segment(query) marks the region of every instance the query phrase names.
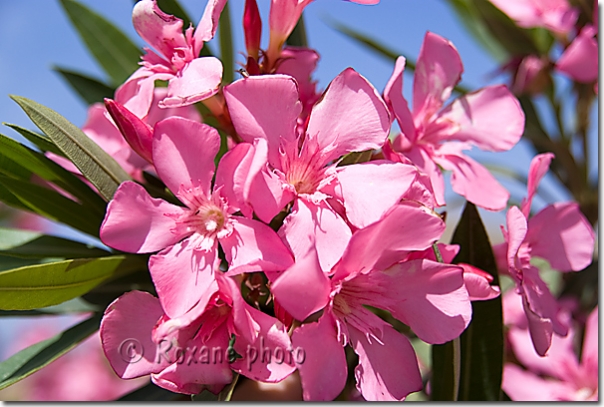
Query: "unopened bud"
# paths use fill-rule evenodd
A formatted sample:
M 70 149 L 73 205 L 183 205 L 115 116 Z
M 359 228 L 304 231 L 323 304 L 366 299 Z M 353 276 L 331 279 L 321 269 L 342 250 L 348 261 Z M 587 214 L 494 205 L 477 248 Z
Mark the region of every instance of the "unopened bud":
M 133 113 L 123 106 L 108 98 L 104 99 L 107 110 L 125 139 L 134 151 L 150 163 L 153 163 L 152 154 L 152 144 L 153 132 L 152 128 Z

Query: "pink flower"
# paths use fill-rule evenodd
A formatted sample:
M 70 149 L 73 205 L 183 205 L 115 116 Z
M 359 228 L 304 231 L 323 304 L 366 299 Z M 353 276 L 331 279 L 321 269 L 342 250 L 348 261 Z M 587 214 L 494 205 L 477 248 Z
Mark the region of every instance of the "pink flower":
M 178 318 L 171 318 L 163 312 L 160 302 L 149 293 L 138 291 L 127 292 L 108 306 L 101 324 L 101 337 L 106 355 L 112 367 L 121 378 L 128 379 L 151 374 L 151 380 L 159 386 L 178 393 L 196 394 L 206 389 L 216 394 L 233 379 L 232 369 L 252 379 L 267 382 L 278 382 L 288 376 L 295 370 L 294 359 L 290 339 L 282 323 L 247 304 L 241 296 L 239 288 L 232 279 L 217 271 L 215 277 L 206 287 L 200 287 L 201 297 L 196 306 Z M 136 347 L 124 352 L 124 343 L 136 343 Z M 235 358 L 235 351 L 241 358 Z M 232 349 L 230 342 L 234 336 Z
M 239 180 L 244 201 L 249 205 L 241 211 L 251 217 L 252 209 L 259 218 L 267 223 L 293 200 L 293 205 L 279 232 L 297 258 L 306 255 L 311 246 L 316 245 L 322 268 L 330 270 L 345 250 L 352 232 L 342 214 L 346 211 L 346 217 L 354 227 L 362 227 L 379 219 L 385 211 L 400 200 L 417 176 L 417 171 L 413 166 L 383 161 L 340 167 L 334 165 L 342 155 L 352 152 L 379 148 L 386 140 L 390 122 L 387 108 L 371 84 L 349 67 L 333 80 L 320 100 L 312 108 L 306 125 L 299 128 L 298 122 L 302 109 L 295 79 L 284 75 L 253 76 L 224 87 L 225 98 L 234 127 L 243 140 L 256 145 L 244 161 L 254 163 L 244 179 Z
M 595 237 L 592 228 L 580 211 L 577 203 L 556 203 L 548 206 L 529 219 L 530 207 L 539 182 L 545 174 L 554 155 L 549 153 L 536 156 L 532 161 L 529 171 L 527 197 L 522 201 L 521 208 L 512 206 L 507 213 L 507 232 L 502 228 L 507 246 L 506 255 L 508 272 L 515 281 L 518 292 L 522 297 L 524 310 L 528 319 L 529 329 L 535 349 L 539 355 L 544 356 L 550 346 L 553 332 L 564 337 L 567 333 L 567 328 L 558 318 L 556 301 L 539 275 L 539 270 L 530 263 L 531 257 L 540 257 L 548 261 L 551 267 L 560 271 L 580 271 L 591 263 L 593 254 Z
M 597 81 L 598 77 L 598 43 L 595 37 L 597 34 L 597 28 L 591 25 L 587 25 L 581 29 L 579 34 L 565 50 L 557 62 L 556 67 L 559 71 L 564 73 L 577 82 L 586 83 Z
M 210 97 L 218 92 L 222 76 L 222 64 L 216 57 L 198 57 L 204 43 L 213 38 L 217 27 L 218 18 L 227 0 L 210 0 L 196 30 L 191 27 L 187 28 L 184 35 L 182 29 L 183 21 L 163 12 L 158 6 L 155 0 L 142 0 L 137 2 L 133 10 L 133 24 L 139 34 L 155 51 L 145 48 L 146 53 L 143 57 L 142 67 L 132 74 L 128 80 L 116 90 L 115 100 L 140 118 L 145 118 L 150 108 L 155 80 L 168 81 L 168 95 L 159 103 L 160 107 L 176 107 L 188 105 Z
M 564 34 L 569 32 L 574 26 L 579 14 L 578 10 L 570 6 L 567 0 L 490 0 L 493 4 L 515 21 L 519 26 L 524 28 L 543 27 L 556 33 Z
M 229 270 L 239 272 L 257 270 L 273 271 L 286 269 L 293 262 L 292 257 L 275 232 L 266 225 L 254 220 L 232 215 L 240 209 L 229 189 L 238 165 L 230 157 L 237 154 L 234 149 L 223 157 L 218 168 L 213 190 L 210 185 L 214 174 L 214 158 L 220 146 L 220 137 L 215 128 L 175 116 L 156 123 L 153 144 L 153 161 L 159 177 L 185 206 L 178 206 L 150 196 L 141 185 L 131 182 L 126 182 L 120 185 L 108 207 L 105 219 L 101 227 L 100 236 L 105 244 L 123 251 L 137 253 L 161 252 L 150 257 L 149 268 L 163 308 L 168 316 L 174 318 L 184 314 L 199 301 L 201 292 L 213 279 L 213 268 L 218 256 L 218 242 L 222 247 L 230 266 Z
M 358 389 L 366 400 L 402 400 L 410 393 L 422 389 L 422 383 L 416 357 L 408 339 L 364 306 L 370 306 L 389 311 L 394 317 L 409 326 L 420 339 L 429 343 L 443 343 L 460 335 L 470 322 L 471 307 L 462 274 L 462 268 L 425 259 L 404 260 L 414 251 L 427 249 L 441 235 L 445 227 L 441 219 L 418 204 L 404 203 L 393 207 L 378 221 L 354 233 L 342 258 L 329 273 L 323 272 L 316 251 L 312 248 L 290 268 L 281 274 L 270 288 L 280 304 L 295 318 L 302 322 L 315 312 L 323 310 L 318 322 L 308 322 L 297 328 L 292 335 L 293 346 L 304 348 L 307 356 L 304 364 L 298 364 L 305 400 L 332 400 L 341 392 L 346 382 L 347 368 L 343 346 L 350 344 L 359 358 L 359 364 L 355 370 Z
M 513 401 L 598 401 L 598 308 L 596 307 L 589 316 L 586 324 L 580 363 L 574 350 L 577 331 L 570 327 L 567 337 L 553 336 L 551 346 L 546 357 L 540 357 L 532 350 L 530 333 L 521 327 L 513 326 L 509 329 L 508 337 L 516 357 L 528 370 L 523 369 L 517 365 L 508 362 L 504 368 L 502 388 Z M 516 300 L 517 295 L 510 292 L 511 297 L 506 294 L 504 303 Z
M 411 111 L 402 93 L 405 59 L 401 56 L 397 60 L 393 74 L 384 91 L 384 96 L 403 133 L 392 142 L 392 147 L 396 154 L 388 154 L 387 158 L 395 161 L 412 162 L 430 177 L 437 205 L 444 205 L 444 181 L 439 166 L 452 172 L 451 182 L 453 190 L 478 206 L 491 210 L 502 210 L 505 206 L 510 195 L 484 167 L 462 152 L 474 145 L 486 151 L 507 151 L 517 143 L 524 131 L 524 114 L 517 100 L 504 85 L 487 87 L 459 98 L 443 108 L 443 104 L 450 96 L 454 86 L 459 82 L 463 68 L 459 54 L 451 42 L 435 34 L 427 32 L 417 63 L 413 88 L 413 107 Z M 385 148 L 385 154 L 392 150 Z

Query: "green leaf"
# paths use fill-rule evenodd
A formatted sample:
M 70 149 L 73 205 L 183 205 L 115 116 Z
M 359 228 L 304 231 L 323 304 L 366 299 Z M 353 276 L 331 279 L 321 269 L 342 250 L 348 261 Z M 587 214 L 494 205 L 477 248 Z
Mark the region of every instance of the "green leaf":
M 98 330 L 101 318 L 101 314 L 95 314 L 90 318 L 49 339 L 37 343 L 17 353 L 6 360 L 0 363 L 0 389 L 5 388 L 25 378 L 46 366 L 70 350 Z
M 97 61 L 111 78 L 113 84 L 117 86 L 123 83 L 135 70 L 139 68 L 138 64 L 142 53 L 139 47 L 132 42 L 124 33 L 100 15 L 74 0 L 60 0 L 63 8 L 91 53 Z
M 120 183 L 130 179 L 128 175 L 119 165 L 116 161 L 89 138 L 77 127 L 56 112 L 27 98 L 11 95 L 10 97 L 15 100 L 32 120 L 74 164 L 89 181 L 95 186 L 106 201 L 110 200 Z
M 292 32 L 286 41 L 286 44 L 293 46 L 304 47 L 308 47 L 308 43 L 304 20 L 304 15 L 302 14 Z
M 115 91 L 115 89 L 96 79 L 78 72 L 55 66 L 52 69 L 60 75 L 83 100 L 86 104 L 90 105 L 96 103 L 103 103 L 104 98 L 113 98 Z
M 157 3 L 160 9 L 167 14 L 175 16 L 183 20 L 183 28 L 186 29 L 191 25 L 189 24 L 194 24 L 187 13 L 182 7 L 177 0 L 157 0 Z
M 105 202 L 87 185 L 80 179 L 73 174 L 49 159 L 44 155 L 28 148 L 12 139 L 0 134 L 0 173 L 26 181 L 31 179 L 32 173 L 47 181 L 51 182 L 62 189 L 76 197 L 84 203 L 88 204 L 90 209 L 94 210 L 101 219 L 104 215 L 105 211 Z
M 11 206 L 20 209 L 28 210 L 53 220 L 63 223 L 93 236 L 98 236 L 99 231 L 102 220 L 102 216 L 100 216 L 89 208 L 79 204 L 50 189 L 35 185 L 28 182 L 0 175 L 0 200 Z M 14 199 L 18 200 L 15 205 Z
M 101 312 L 105 309 L 92 304 L 91 304 L 79 297 L 78 297 L 57 305 L 31 310 L 0 310 L 0 317 L 20 317 L 43 316 L 78 313 Z
M 45 135 L 37 133 L 14 124 L 2 123 L 5 125 L 16 131 L 39 148 L 43 152 L 51 152 L 60 156 L 65 157 L 62 151 Z
M 471 323 L 461 337 L 461 376 L 459 394 L 459 400 L 468 401 L 499 401 L 501 397 L 501 387 L 504 358 L 504 340 L 501 296 L 487 301 L 472 301 L 473 314 Z M 492 284 L 499 285 L 496 261 L 494 257 L 488 236 L 475 205 L 467 202 L 460 221 L 453 235 L 452 243 L 460 245 L 460 251 L 454 260 L 457 263 L 465 263 L 470 264 L 489 273 L 493 278 Z
M 220 50 L 221 60 L 224 68 L 222 81 L 225 85 L 234 81 L 234 57 L 232 37 L 233 36 L 231 26 L 229 1 L 224 6 L 222 13 L 220 15 L 218 28 L 220 41 Z
M 9 310 L 29 310 L 58 304 L 84 294 L 106 280 L 124 275 L 144 267 L 138 256 L 119 255 L 99 258 L 67 260 L 56 262 L 23 267 L 0 272 L 0 309 Z
M 0 228 L 0 254 L 5 255 L 23 258 L 30 258 L 39 259 L 51 257 L 58 258 L 88 258 L 108 256 L 110 253 L 104 250 L 78 242 L 58 237 L 46 235 L 38 232 L 16 229 Z
M 117 401 L 130 401 L 134 402 L 139 401 L 171 401 L 186 400 L 182 394 L 174 393 L 158 386 L 151 382 L 146 385 L 127 394 L 118 399 Z

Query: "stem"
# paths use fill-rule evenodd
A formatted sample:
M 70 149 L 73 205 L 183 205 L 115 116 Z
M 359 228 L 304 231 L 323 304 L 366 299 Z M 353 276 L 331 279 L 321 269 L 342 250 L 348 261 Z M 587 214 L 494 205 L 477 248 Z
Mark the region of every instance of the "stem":
M 218 397 L 218 401 L 230 401 L 232 397 L 233 392 L 236 385 L 240 376 L 239 373 L 235 373 L 235 374 L 231 383 L 224 389 L 219 393 Z
M 226 84 L 233 82 L 234 78 L 234 65 L 233 48 L 231 24 L 230 18 L 229 3 L 227 2 L 224 6 L 223 10 L 220 16 L 218 30 L 219 28 L 221 59 L 224 67 L 223 74 L 223 78 L 222 82 Z

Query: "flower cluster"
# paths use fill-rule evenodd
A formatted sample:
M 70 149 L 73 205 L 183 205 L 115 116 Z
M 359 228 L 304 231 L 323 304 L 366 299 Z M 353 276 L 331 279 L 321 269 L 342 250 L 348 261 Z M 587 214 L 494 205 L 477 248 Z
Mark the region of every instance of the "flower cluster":
M 197 27 L 184 30 L 181 19 L 163 12 L 154 0 L 140 0 L 133 9 L 134 28 L 149 45 L 138 70 L 117 89 L 114 99 L 92 107 L 84 131 L 116 159 L 134 180 L 121 183 L 107 209 L 99 235 L 105 245 L 126 253 L 149 254 L 148 266 L 157 296 L 141 291 L 128 291 L 108 306 L 101 324 L 102 347 L 114 370 L 124 379 L 150 375 L 154 384 L 178 393 L 220 392 L 238 374 L 262 382 L 280 382 L 298 370 L 305 400 L 333 400 L 343 391 L 348 376 L 347 345 L 359 357 L 355 373 L 357 388 L 366 400 L 400 400 L 423 387 L 416 355 L 408 338 L 379 316 L 375 308 L 406 325 L 419 339 L 430 344 L 442 344 L 460 336 L 472 319 L 472 301 L 498 297 L 499 288 L 490 286 L 491 276 L 471 265 L 452 263 L 459 246 L 436 244 L 446 228 L 439 210 L 445 203 L 443 170 L 452 171 L 452 189 L 484 210 L 504 210 L 510 195 L 488 170 L 463 152 L 473 147 L 494 152 L 510 150 L 523 135 L 525 118 L 519 103 L 506 86 L 489 86 L 449 101 L 464 69 L 455 45 L 436 34 L 427 32 L 416 65 L 411 108 L 402 93 L 405 59 L 400 57 L 382 94 L 352 67 L 341 72 L 321 94 L 311 76 L 319 57 L 313 49 L 284 45 L 309 0 L 272 0 L 270 12 L 270 38 L 267 50 L 260 49 L 261 21 L 255 0 L 246 0 L 243 20 L 247 53 L 243 78 L 222 86 L 222 64 L 218 58 L 200 55 L 204 43 L 213 38 L 225 0 L 210 0 Z M 560 271 L 579 270 L 591 262 L 594 234 L 574 204 L 553 205 L 528 220 L 532 196 L 552 157 L 543 154 L 531 166 L 528 200 L 508 211 L 505 251 L 506 265 L 522 296 L 534 344 L 541 356 L 548 350 L 552 334 L 567 334 L 551 308 L 549 291 L 529 262 L 531 255 L 545 257 Z M 401 134 L 388 138 L 394 121 L 398 122 Z M 198 101 L 208 108 L 203 118 L 194 107 Z M 62 157 L 54 156 L 55 161 L 76 172 Z

